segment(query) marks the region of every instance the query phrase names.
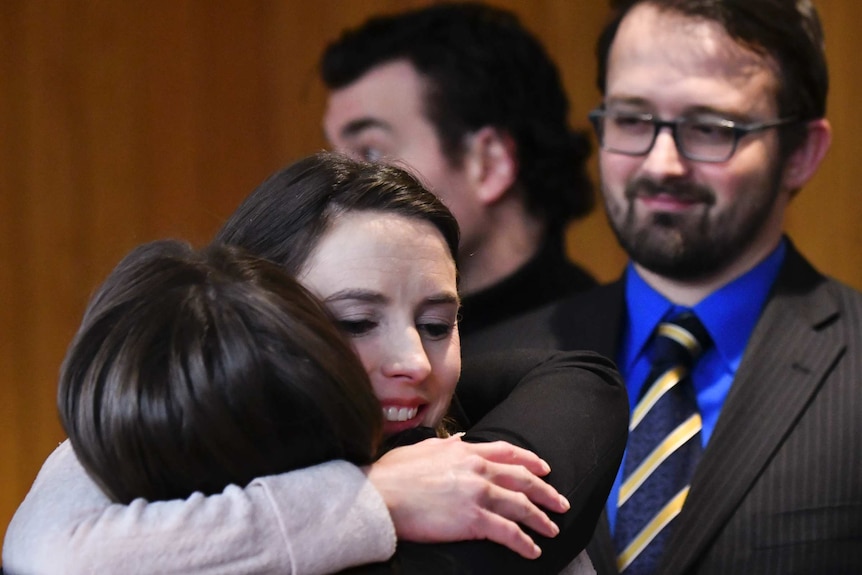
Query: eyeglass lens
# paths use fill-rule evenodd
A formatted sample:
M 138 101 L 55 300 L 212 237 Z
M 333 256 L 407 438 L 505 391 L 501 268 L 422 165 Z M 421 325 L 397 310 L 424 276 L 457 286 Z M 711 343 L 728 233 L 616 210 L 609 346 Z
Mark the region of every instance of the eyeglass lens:
M 606 113 L 596 119 L 600 124 L 599 133 L 602 139 L 602 146 L 607 150 L 630 155 L 644 155 L 650 151 L 661 128 L 666 126 L 671 129 L 680 154 L 690 159 L 715 162 L 727 160 L 735 150 L 736 136 L 734 129 L 720 120 L 682 119 L 664 122 L 648 116 Z

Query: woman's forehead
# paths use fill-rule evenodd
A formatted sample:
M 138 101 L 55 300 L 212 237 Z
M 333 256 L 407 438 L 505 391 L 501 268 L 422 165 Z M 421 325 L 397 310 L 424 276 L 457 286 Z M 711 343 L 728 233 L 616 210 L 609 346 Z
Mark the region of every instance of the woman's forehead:
M 364 279 L 377 281 L 384 278 L 402 283 L 421 278 L 429 279 L 442 286 L 451 284 L 454 291 L 456 277 L 454 260 L 440 231 L 432 224 L 422 219 L 384 212 L 359 211 L 344 214 L 335 219 L 321 239 L 306 263 L 305 272 L 300 279 L 305 282 L 314 281 L 316 289 L 333 287 L 319 284 L 321 282 L 356 283 Z

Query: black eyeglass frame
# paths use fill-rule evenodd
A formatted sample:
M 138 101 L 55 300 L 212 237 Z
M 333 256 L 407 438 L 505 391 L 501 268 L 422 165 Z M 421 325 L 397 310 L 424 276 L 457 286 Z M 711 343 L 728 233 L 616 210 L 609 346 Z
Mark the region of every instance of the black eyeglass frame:
M 636 114 L 625 114 L 626 116 L 651 123 L 653 127 L 653 134 L 648 146 L 642 152 L 632 152 L 605 147 L 602 120 L 609 116 L 624 115 L 604 108 L 597 108 L 588 113 L 588 118 L 594 129 L 601 148 L 611 152 L 631 156 L 644 156 L 650 153 L 654 146 L 659 132 L 665 127 L 669 128 L 677 150 L 680 155 L 688 160 L 709 163 L 720 163 L 728 161 L 734 155 L 740 140 L 748 134 L 800 122 L 799 118 L 795 117 L 780 118 L 775 120 L 759 122 L 743 123 L 722 119 L 715 121 L 714 126 L 731 130 L 733 135 L 732 145 L 726 156 L 720 159 L 711 158 L 707 159 L 688 153 L 678 134 L 678 126 L 685 123 L 692 122 L 692 118 L 683 117 L 672 120 L 660 120 L 650 113 Z

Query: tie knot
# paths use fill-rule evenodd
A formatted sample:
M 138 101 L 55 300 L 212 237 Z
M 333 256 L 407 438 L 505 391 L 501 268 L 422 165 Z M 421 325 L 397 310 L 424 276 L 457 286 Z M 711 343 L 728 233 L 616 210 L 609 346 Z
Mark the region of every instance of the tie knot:
M 656 329 L 652 352 L 653 364 L 674 363 L 681 363 L 690 366 L 712 342 L 708 332 L 694 313 L 690 311 L 685 311 L 658 325 Z

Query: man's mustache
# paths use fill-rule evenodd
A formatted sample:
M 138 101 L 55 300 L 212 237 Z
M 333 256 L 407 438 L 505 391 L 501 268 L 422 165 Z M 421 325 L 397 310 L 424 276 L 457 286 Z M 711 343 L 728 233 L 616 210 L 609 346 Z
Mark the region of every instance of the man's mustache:
M 716 200 L 714 192 L 709 187 L 683 182 L 665 182 L 659 183 L 644 177 L 630 182 L 625 188 L 625 196 L 630 202 L 636 198 L 653 198 L 661 195 L 670 197 L 683 202 L 702 203 L 709 205 L 714 205 Z

